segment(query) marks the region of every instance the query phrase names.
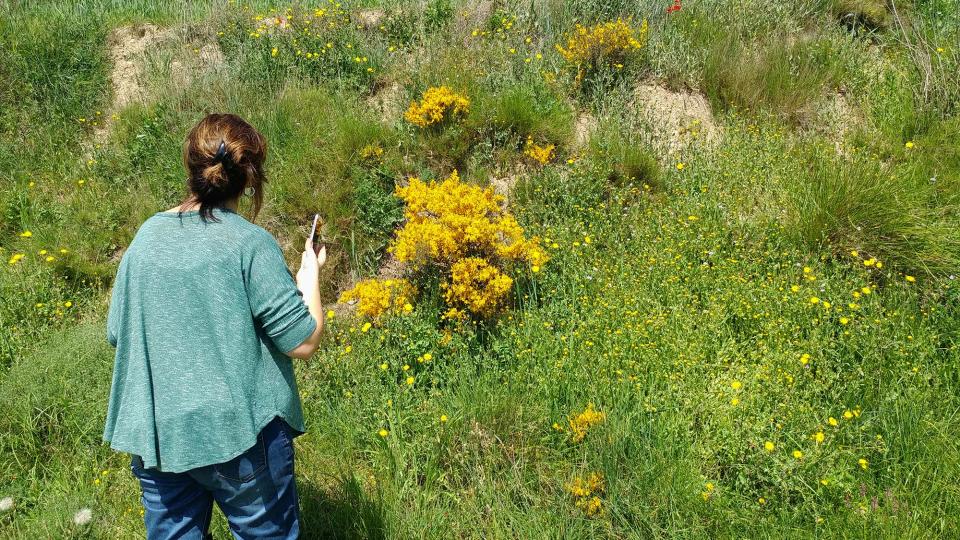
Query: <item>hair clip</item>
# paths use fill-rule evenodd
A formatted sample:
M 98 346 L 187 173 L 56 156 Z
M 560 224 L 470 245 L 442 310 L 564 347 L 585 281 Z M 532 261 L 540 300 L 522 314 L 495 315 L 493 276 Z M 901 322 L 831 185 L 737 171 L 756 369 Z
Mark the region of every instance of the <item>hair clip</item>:
M 218 150 L 213 158 L 214 162 L 220 162 L 226 155 L 226 148 L 224 140 L 221 140 Z

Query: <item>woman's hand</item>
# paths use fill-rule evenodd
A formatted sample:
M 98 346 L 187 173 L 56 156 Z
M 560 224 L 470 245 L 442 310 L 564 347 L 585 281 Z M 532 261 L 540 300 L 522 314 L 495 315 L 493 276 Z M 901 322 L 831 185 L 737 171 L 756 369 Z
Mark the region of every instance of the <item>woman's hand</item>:
M 314 250 L 312 239 L 307 239 L 305 243 L 305 249 L 302 255 L 301 265 L 296 276 L 297 285 L 301 290 L 305 290 L 305 287 L 315 287 L 319 279 L 319 269 L 326 263 L 326 249 L 324 245 L 318 253 Z
M 297 288 L 302 292 L 304 303 L 317 324 L 316 328 L 311 336 L 307 337 L 305 341 L 287 354 L 294 358 L 309 359 L 317 349 L 319 345 L 324 325 L 323 309 L 320 298 L 319 277 L 319 270 L 326 261 L 326 251 L 325 246 L 320 249 L 319 253 L 315 252 L 312 241 L 308 239 L 305 244 L 305 249 L 302 255 L 301 265 L 296 276 Z

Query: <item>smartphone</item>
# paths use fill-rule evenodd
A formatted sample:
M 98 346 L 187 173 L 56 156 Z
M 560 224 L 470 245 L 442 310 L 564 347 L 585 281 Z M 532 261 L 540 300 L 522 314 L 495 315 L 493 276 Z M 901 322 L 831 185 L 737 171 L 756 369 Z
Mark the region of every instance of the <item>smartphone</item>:
M 318 245 L 316 237 L 317 227 L 319 219 L 319 214 L 315 214 L 310 235 L 310 239 L 315 253 L 319 253 L 321 247 Z

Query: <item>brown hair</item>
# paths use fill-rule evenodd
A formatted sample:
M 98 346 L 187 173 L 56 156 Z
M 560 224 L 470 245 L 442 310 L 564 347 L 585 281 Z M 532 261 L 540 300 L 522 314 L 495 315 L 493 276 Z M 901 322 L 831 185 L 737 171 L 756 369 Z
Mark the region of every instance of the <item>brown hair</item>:
M 183 147 L 183 161 L 188 174 L 187 185 L 190 193 L 182 203 L 199 202 L 201 219 L 219 221 L 212 214 L 214 207 L 222 207 L 224 203 L 239 196 L 248 184 L 254 187 L 252 220 L 256 219 L 262 204 L 262 186 L 266 181 L 263 168 L 267 147 L 265 138 L 253 127 L 237 115 L 213 113 L 206 115 L 189 133 Z

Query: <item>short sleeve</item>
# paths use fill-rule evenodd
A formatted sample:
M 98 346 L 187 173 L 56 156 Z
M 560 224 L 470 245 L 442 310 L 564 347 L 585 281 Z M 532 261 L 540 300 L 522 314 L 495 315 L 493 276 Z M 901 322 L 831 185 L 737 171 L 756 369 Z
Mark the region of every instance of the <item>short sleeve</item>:
M 289 352 L 306 340 L 316 330 L 317 323 L 304 302 L 302 292 L 298 289 L 293 275 L 287 266 L 281 250 L 275 239 L 264 229 L 243 245 L 243 268 L 245 287 L 252 315 L 257 324 L 281 351 Z
M 120 317 L 122 310 L 121 302 L 123 301 L 122 285 L 126 282 L 124 277 L 126 266 L 126 257 L 122 258 L 112 287 L 107 318 L 107 330 L 106 335 L 108 343 L 113 347 L 117 347 L 119 329 Z

